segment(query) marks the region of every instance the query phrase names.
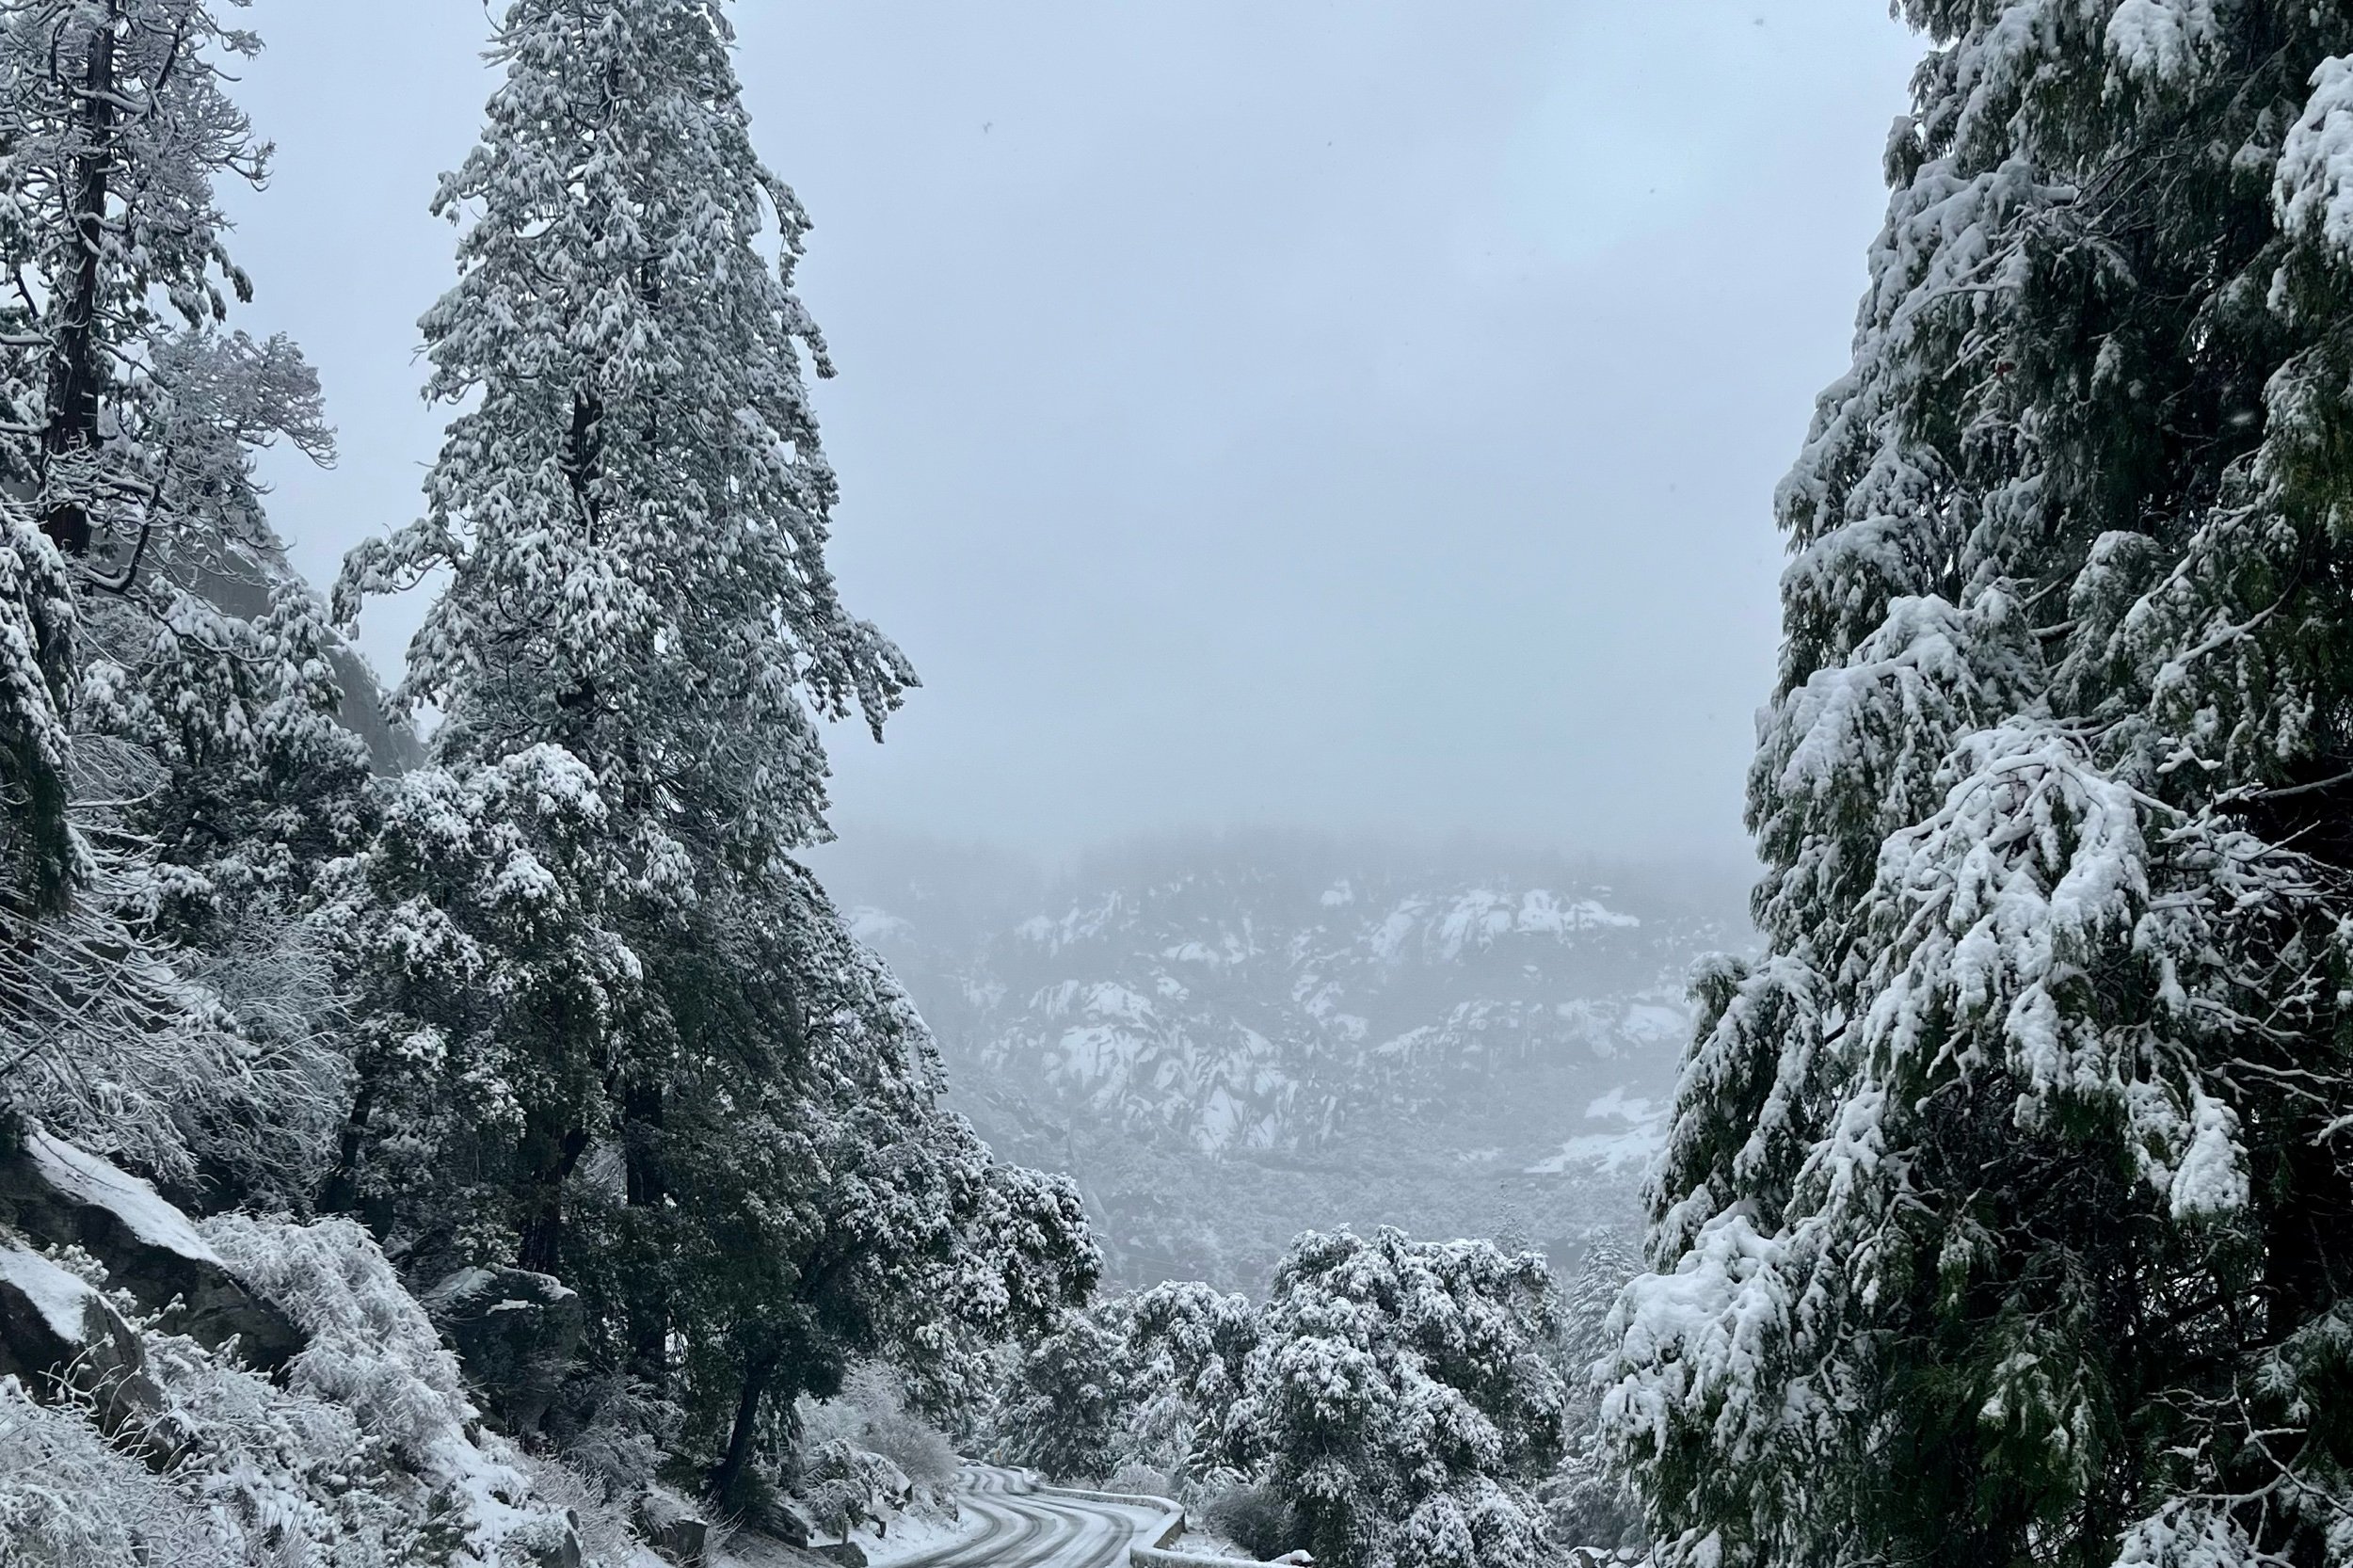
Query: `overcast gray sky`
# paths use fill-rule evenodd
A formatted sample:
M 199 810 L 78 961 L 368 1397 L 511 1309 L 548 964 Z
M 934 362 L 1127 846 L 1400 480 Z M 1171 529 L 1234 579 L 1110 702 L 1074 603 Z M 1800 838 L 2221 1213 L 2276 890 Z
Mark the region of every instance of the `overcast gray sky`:
M 1873 0 L 743 0 L 741 62 L 761 147 L 818 222 L 801 284 L 843 372 L 819 393 L 827 447 L 844 481 L 834 559 L 848 598 L 901 640 L 927 681 L 879 749 L 854 728 L 835 732 L 837 819 L 847 832 L 888 828 L 1057 852 L 1134 831 L 1244 824 L 1528 838 L 1573 849 L 1721 855 L 1739 849 L 1742 777 L 1776 645 L 1772 485 L 1793 457 L 1817 390 L 1843 368 L 1865 247 L 1883 205 L 1878 158 L 1917 50 Z M 274 462 L 277 521 L 320 582 L 355 539 L 411 516 L 440 419 L 417 401 L 416 318 L 450 280 L 451 232 L 425 215 L 435 176 L 463 155 L 487 91 L 482 0 L 256 0 L 250 15 L 269 44 L 242 96 L 280 153 L 270 190 L 236 197 L 242 257 L 261 290 L 246 325 L 295 333 L 322 369 L 344 449 L 331 473 Z M 373 612 L 364 642 L 390 675 L 413 616 Z

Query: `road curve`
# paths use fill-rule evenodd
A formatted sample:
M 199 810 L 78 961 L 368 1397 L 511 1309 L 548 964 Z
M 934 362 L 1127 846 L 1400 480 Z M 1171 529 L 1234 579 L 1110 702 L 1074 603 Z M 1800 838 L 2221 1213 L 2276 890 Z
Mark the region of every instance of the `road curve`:
M 1021 1472 L 982 1464 L 967 1464 L 959 1475 L 959 1507 L 983 1521 L 978 1531 L 955 1542 L 889 1561 L 888 1568 L 1127 1568 L 1127 1547 L 1137 1540 L 1148 1542 L 1162 1530 L 1175 1511 L 1097 1501 L 1035 1491 Z

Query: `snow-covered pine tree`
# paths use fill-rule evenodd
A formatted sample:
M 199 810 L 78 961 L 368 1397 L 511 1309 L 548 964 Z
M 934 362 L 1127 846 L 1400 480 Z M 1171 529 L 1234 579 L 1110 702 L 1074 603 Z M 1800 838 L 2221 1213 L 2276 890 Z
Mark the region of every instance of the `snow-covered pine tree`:
M 434 398 L 463 404 L 427 484 L 426 517 L 354 552 L 338 593 L 346 616 L 367 593 L 404 589 L 438 568 L 452 573 L 412 645 L 403 697 L 439 707 L 436 758 L 450 764 L 489 762 L 544 742 L 563 746 L 588 768 L 620 829 L 648 927 L 736 917 L 729 902 L 823 831 L 824 760 L 815 720 L 858 708 L 877 729 L 913 677 L 895 648 L 842 611 L 823 557 L 834 488 L 807 397 L 802 353 L 824 369 L 823 343 L 790 286 L 806 216 L 752 149 L 717 5 L 650 0 L 521 0 L 507 9 L 493 52 L 506 77 L 489 103 L 483 139 L 440 190 L 436 210 L 469 220 L 459 246 L 460 280 L 424 319 Z M 616 1070 L 632 1178 L 650 1200 L 667 1062 L 651 1058 Z M 782 232 L 781 265 L 760 248 L 770 223 Z M 552 1237 L 533 1262 L 553 1266 Z
M 315 380 L 288 345 L 219 336 L 215 326 L 248 285 L 226 255 L 215 179 L 261 176 L 265 152 L 224 90 L 224 66 L 259 47 L 198 0 L 13 0 L 0 8 L 0 251 L 20 284 L 0 306 L 0 484 L 32 511 L 54 552 L 54 584 L 77 601 L 74 656 L 50 648 L 52 705 L 79 726 L 62 778 L 78 837 L 72 891 L 8 947 L 10 1018 L 28 1044 L 8 1097 L 160 1174 L 298 1192 L 334 1094 L 332 1061 L 317 1038 L 327 991 L 270 904 L 287 889 L 290 863 L 345 825 L 364 768 L 338 730 L 324 616 L 285 568 L 260 514 L 248 452 L 281 435 L 324 453 Z M 211 988 L 184 983 L 185 972 L 241 977 L 226 1015 Z M 250 602 L 233 611 L 215 592 L 236 563 Z M 177 939 L 200 947 L 178 974 L 161 955 Z M 278 842 L 258 852 L 245 838 L 264 829 Z M 233 951 L 267 963 L 213 963 Z
M 1555 1352 L 1570 1392 L 1564 1457 L 1558 1470 L 1540 1490 L 1556 1541 L 1565 1545 L 1615 1551 L 1636 1545 L 1641 1539 L 1639 1511 L 1600 1416 L 1601 1385 L 1596 1376 L 1617 1349 L 1610 1318 L 1626 1282 L 1641 1271 L 1641 1259 L 1632 1237 L 1606 1228 L 1588 1237 L 1584 1254 L 1562 1289 L 1561 1333 Z
M 1750 819 L 1769 867 L 1754 899 L 1767 952 L 1705 973 L 1668 1152 L 1653 1182 L 1649 1272 L 1626 1289 L 1607 1415 L 1673 1563 L 2322 1564 L 2353 1550 L 2353 1154 L 2345 926 L 2353 796 L 2353 12 L 2289 0 L 1903 0 L 1932 44 L 1887 152 L 1893 202 L 1872 256 L 1851 371 L 1828 391 L 1778 507 L 1796 556 L 1784 580 L 1785 658 L 1751 779 Z
M 1545 1351 L 1559 1332 L 1559 1302 L 1541 1256 L 1505 1254 L 1486 1240 L 1417 1242 L 1385 1226 L 1372 1238 L 1305 1232 L 1278 1266 L 1235 1398 L 1203 1413 L 1218 1424 L 1217 1455 L 1240 1474 L 1262 1480 L 1295 1509 L 1316 1560 L 1347 1568 L 1454 1568 L 1461 1564 L 1542 1562 L 1551 1547 L 1534 1492 L 1561 1460 L 1567 1388 Z
M 769 1447 L 800 1391 L 827 1392 L 852 1354 L 898 1351 L 935 1387 L 958 1370 L 938 1353 L 961 1334 L 994 1335 L 1092 1288 L 1094 1253 L 1069 1190 L 1004 1170 L 937 1104 L 937 1074 L 921 1024 L 791 855 L 824 835 L 823 721 L 858 714 L 878 730 L 914 678 L 895 648 L 842 609 L 824 559 L 835 488 L 809 405 L 806 368 L 827 371 L 823 343 L 791 287 L 807 217 L 753 151 L 716 0 L 515 0 L 492 50 L 504 71 L 480 143 L 440 190 L 438 209 L 463 223 L 457 283 L 424 319 L 434 397 L 457 405 L 420 521 L 353 553 L 337 594 L 343 613 L 444 569 L 449 579 L 412 645 L 405 698 L 440 711 L 433 774 L 455 786 L 533 755 L 572 760 L 604 852 L 487 889 L 514 907 L 505 930 L 454 903 L 410 904 L 446 949 L 393 939 L 392 957 L 472 947 L 487 966 L 513 944 L 554 942 L 553 921 L 585 921 L 576 951 L 623 953 L 643 1010 L 623 1028 L 602 1006 L 534 1014 L 543 1028 L 451 1031 L 416 985 L 376 1059 L 392 1078 L 424 1067 L 508 1096 L 509 1151 L 487 1163 L 509 1192 L 511 1260 L 571 1279 L 590 1301 L 592 1355 L 683 1405 L 688 1441 L 724 1491 Z M 354 1128 L 353 1146 L 406 1160 L 436 1137 L 397 1113 Z
M 1014 1463 L 1037 1469 L 1052 1481 L 1079 1485 L 1100 1484 L 1127 1459 L 1124 1440 L 1137 1396 L 1129 1379 L 1132 1298 L 1114 1297 L 1061 1313 L 1049 1331 L 1033 1336 L 1009 1369 L 988 1432 L 999 1451 Z
M 457 283 L 423 321 L 436 399 L 463 404 L 428 483 L 426 518 L 355 552 L 344 579 L 345 606 L 444 567 L 454 574 L 413 643 L 405 695 L 441 709 L 440 757 L 490 758 L 550 740 L 581 757 L 635 828 L 649 896 L 721 865 L 758 874 L 824 832 L 825 757 L 815 721 L 860 712 L 877 730 L 914 679 L 904 658 L 871 626 L 843 612 L 824 557 L 836 484 L 819 443 L 802 358 L 829 374 L 823 341 L 791 287 L 808 220 L 794 196 L 757 157 L 728 55 L 730 28 L 716 0 L 518 0 L 503 21 L 493 56 L 505 70 L 481 141 L 439 192 L 437 210 L 465 221 Z M 771 225 L 781 234 L 781 265 L 760 249 Z

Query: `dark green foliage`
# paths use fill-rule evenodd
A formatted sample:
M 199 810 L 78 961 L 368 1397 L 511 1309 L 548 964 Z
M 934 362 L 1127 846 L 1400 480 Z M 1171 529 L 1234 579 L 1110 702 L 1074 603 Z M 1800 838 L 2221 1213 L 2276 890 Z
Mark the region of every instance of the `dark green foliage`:
M 1300 1547 L 1305 1537 L 1299 1513 L 1271 1487 L 1238 1484 L 1216 1493 L 1201 1510 L 1201 1523 L 1261 1561 L 1272 1560 Z
M 1785 664 L 1751 781 L 1750 819 L 1769 865 L 1754 903 L 1768 954 L 1707 972 L 1667 1158 L 1654 1181 L 1650 1266 L 1626 1294 L 1609 1416 L 1669 1560 L 1730 1563 L 2333 1562 L 2353 1512 L 2353 1480 L 2328 1440 L 2321 1368 L 2345 1331 L 2353 1268 L 2353 1033 L 2344 1014 L 2353 785 L 2353 565 L 2345 520 L 2353 267 L 2341 215 L 2353 18 L 2334 5 L 2035 0 L 1902 7 L 1933 41 L 1887 157 L 1894 194 L 1859 324 L 1854 370 L 1828 392 L 1779 506 L 1796 555 L 1784 586 Z
M 68 706 L 72 607 L 61 562 L 24 517 L 11 513 L 0 540 L 0 932 L 57 911 L 77 868 L 67 814 L 64 712 Z
M 1051 1332 L 1039 1337 L 1019 1362 L 992 1425 L 1002 1457 L 1064 1483 L 1092 1484 L 1105 1480 L 1129 1453 L 1122 1441 L 1132 1398 L 1126 1331 L 1130 1314 L 1124 1298 L 1064 1313 Z
M 942 1098 L 932 1040 L 904 995 L 792 856 L 825 837 L 822 722 L 858 714 L 877 732 L 914 678 L 894 647 L 842 609 L 824 559 L 835 490 L 806 385 L 830 366 L 791 280 L 808 218 L 751 147 L 723 6 L 665 0 L 514 0 L 493 50 L 503 72 L 480 141 L 440 193 L 442 209 L 465 212 L 458 281 L 424 320 L 435 397 L 456 405 L 420 521 L 354 552 L 338 596 L 345 612 L 431 569 L 450 574 L 412 645 L 405 699 L 442 709 L 431 767 L 386 792 L 383 832 L 344 872 L 355 968 L 371 993 L 357 1096 L 331 1203 L 365 1212 L 420 1273 L 492 1260 L 563 1276 L 587 1304 L 585 1384 L 626 1380 L 678 1416 L 666 1474 L 734 1502 L 759 1506 L 790 1453 L 796 1399 L 832 1394 L 854 1360 L 889 1358 L 924 1409 L 949 1416 L 972 1399 L 979 1351 L 1088 1295 L 1099 1266 L 1072 1188 L 998 1162 Z M 560 1404 L 568 1429 L 600 1430 L 577 1399 Z

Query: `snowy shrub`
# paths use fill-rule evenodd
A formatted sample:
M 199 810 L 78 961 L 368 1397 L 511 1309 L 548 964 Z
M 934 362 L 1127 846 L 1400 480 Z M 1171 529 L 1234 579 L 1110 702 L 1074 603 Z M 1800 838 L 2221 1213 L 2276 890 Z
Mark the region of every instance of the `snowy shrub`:
M 1305 1539 L 1320 1561 L 1355 1568 L 1469 1568 L 1475 1563 L 1530 1561 L 1546 1547 L 1543 1512 L 1532 1493 L 1561 1461 L 1567 1387 L 1546 1352 L 1560 1330 L 1559 1303 L 1541 1256 L 1507 1256 L 1486 1241 L 1416 1242 L 1386 1227 L 1374 1236 L 1303 1233 L 1280 1267 L 1241 1375 L 1241 1397 L 1215 1414 L 1225 1460 L 1262 1480 L 1299 1511 Z
M 900 1375 L 878 1363 L 866 1363 L 852 1370 L 836 1398 L 821 1401 L 802 1398 L 796 1406 L 802 1438 L 797 1487 L 812 1521 L 820 1529 L 845 1536 L 866 1522 L 885 1525 L 897 1511 L 915 1506 L 954 1508 L 950 1496 L 960 1461 L 943 1432 L 907 1406 Z
M 168 964 L 144 909 L 156 898 L 155 867 L 142 850 L 77 813 L 80 885 L 71 904 L 53 918 L 24 922 L 0 910 L 0 1036 L 8 1042 L 0 1108 L 38 1121 L 81 1146 L 170 1182 L 192 1183 L 205 1164 L 278 1170 L 287 1164 L 277 1127 L 316 1118 L 296 1107 L 317 1098 L 318 1082 L 308 1057 L 245 1037 L 218 999 Z
M 216 996 L 254 1051 L 274 1063 L 269 1105 L 226 1108 L 239 1119 L 198 1107 L 183 1116 L 207 1181 L 245 1206 L 288 1208 L 308 1200 L 329 1166 L 349 1096 L 349 1063 L 336 1032 L 346 1021 L 327 936 L 315 922 L 262 903 L 222 927 L 204 950 L 183 952 L 179 964 L 190 981 Z
M 682 1419 L 676 1404 L 659 1397 L 643 1382 L 622 1375 L 577 1379 L 550 1416 L 549 1430 L 566 1464 L 581 1479 L 597 1485 L 607 1499 L 633 1497 L 652 1483 L 666 1453 L 676 1446 Z
M 365 1230 L 351 1221 L 333 1219 L 304 1224 L 232 1213 L 204 1222 L 203 1233 L 235 1273 L 291 1317 L 310 1340 L 285 1369 L 288 1388 L 344 1412 L 364 1442 L 376 1444 L 430 1491 L 433 1526 L 485 1562 L 521 1558 L 557 1547 L 568 1528 L 558 1512 L 534 1496 L 524 1463 L 499 1440 L 473 1435 L 474 1410 L 464 1396 L 456 1363 Z
M 645 1481 L 626 1490 L 616 1490 L 603 1476 L 588 1473 L 573 1462 L 545 1456 L 519 1457 L 517 1463 L 526 1474 L 533 1500 L 573 1522 L 584 1556 L 588 1562 L 616 1568 L 644 1560 L 632 1528 L 632 1503 L 645 1490 Z
M 942 1494 L 954 1482 L 959 1462 L 952 1445 L 936 1425 L 909 1408 L 899 1378 L 887 1366 L 869 1362 L 853 1370 L 834 1400 L 802 1402 L 805 1441 L 811 1449 L 837 1439 L 889 1460 L 915 1486 Z
M 1270 1487 L 1252 1485 L 1228 1485 L 1214 1492 L 1198 1511 L 1202 1525 L 1257 1560 L 1268 1560 L 1283 1556 L 1300 1545 L 1303 1526 L 1296 1511 Z
M 63 1389 L 57 1405 L 30 1406 L 12 1379 L 0 1404 L 0 1564 L 54 1560 L 18 1555 L 21 1541 L 63 1561 L 255 1564 L 277 1568 L 390 1568 L 398 1563 L 530 1563 L 563 1544 L 569 1503 L 610 1544 L 620 1527 L 588 1480 L 526 1465 L 518 1455 L 469 1440 L 450 1363 L 366 1238 L 344 1221 L 311 1226 L 230 1215 L 207 1223 L 208 1237 L 237 1272 L 297 1320 L 312 1342 L 287 1368 L 283 1384 L 248 1369 L 229 1352 L 159 1331 L 126 1292 L 113 1297 L 142 1337 L 146 1391 L 109 1444 L 86 1396 Z M 85 1250 L 66 1248 L 54 1260 L 77 1277 L 104 1289 L 106 1269 Z M 553 1474 L 558 1502 L 534 1495 L 533 1476 Z
M 1118 1494 L 1174 1498 L 1176 1495 L 1174 1483 L 1165 1470 L 1136 1461 L 1129 1461 L 1119 1465 L 1107 1480 L 1105 1490 Z
M 240 1560 L 213 1537 L 203 1512 L 181 1494 L 168 1479 L 106 1442 L 88 1407 L 36 1402 L 16 1378 L 0 1378 L 0 1561 L 34 1568 L 154 1568 L 161 1564 L 227 1568 Z
M 910 1501 L 913 1488 L 906 1476 L 888 1458 L 857 1448 L 837 1437 L 810 1449 L 804 1467 L 802 1495 L 818 1529 L 846 1540 L 853 1531 L 869 1522 L 885 1523 Z
M 936 1494 L 945 1493 L 955 1481 L 959 1467 L 958 1455 L 943 1432 L 936 1426 L 903 1407 L 882 1413 L 870 1419 L 865 1440 L 867 1448 L 891 1460 L 917 1486 Z
M 846 1383 L 843 1396 L 819 1401 L 804 1396 L 797 1403 L 803 1449 L 811 1454 L 829 1444 L 840 1442 L 856 1446 L 863 1435 L 866 1424 L 865 1413 L 848 1396 Z
M 409 1464 L 428 1464 L 436 1448 L 460 1432 L 476 1414 L 464 1397 L 458 1368 L 421 1306 L 408 1295 L 372 1238 L 354 1221 L 328 1218 L 307 1225 L 232 1213 L 206 1221 L 200 1230 L 234 1273 L 291 1317 L 310 1341 L 287 1369 L 290 1386 L 349 1408 L 361 1432 L 391 1444 Z
M 207 1536 L 231 1560 L 295 1564 L 307 1568 L 372 1568 L 453 1548 L 462 1538 L 452 1518 L 459 1504 L 455 1495 L 401 1465 L 390 1443 L 361 1430 L 352 1412 L 305 1392 L 283 1389 L 183 1337 L 148 1336 L 148 1368 L 164 1394 L 164 1407 L 144 1423 L 142 1436 L 149 1450 L 172 1456 L 171 1481 L 204 1520 Z

